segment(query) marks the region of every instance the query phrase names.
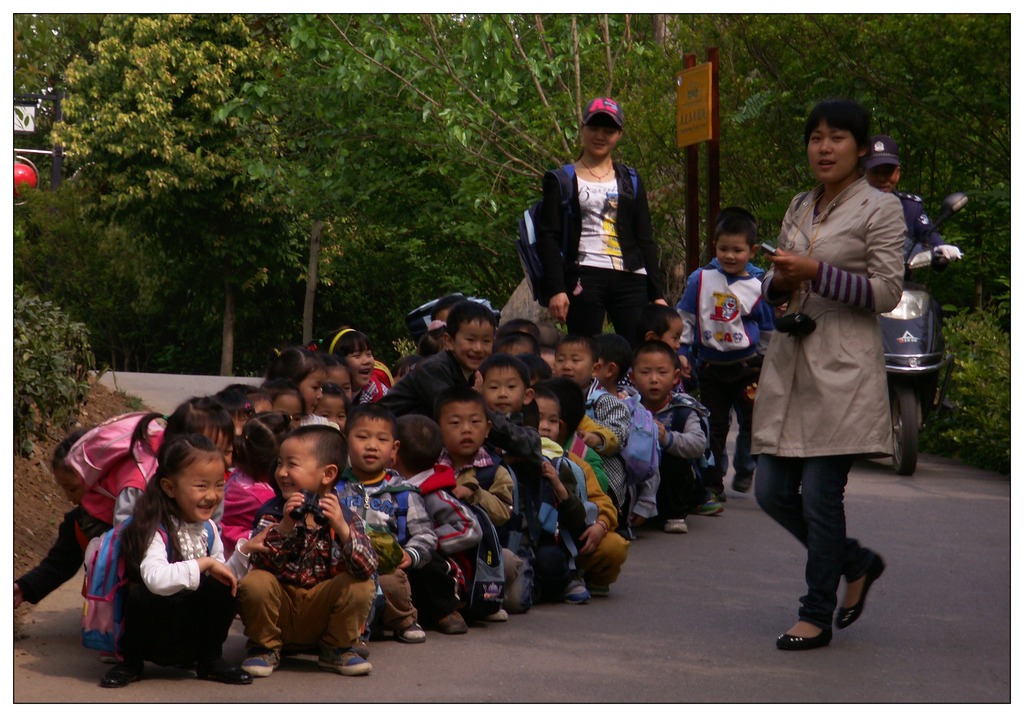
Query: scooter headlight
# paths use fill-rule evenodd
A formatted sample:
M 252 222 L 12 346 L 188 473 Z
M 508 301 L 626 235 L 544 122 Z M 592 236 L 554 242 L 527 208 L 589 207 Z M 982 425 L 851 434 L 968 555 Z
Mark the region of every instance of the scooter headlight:
M 904 291 L 898 305 L 892 310 L 883 314 L 888 318 L 903 320 L 907 320 L 919 318 L 924 315 L 927 310 L 929 303 L 929 297 L 927 293 L 923 291 L 911 290 L 909 291 Z

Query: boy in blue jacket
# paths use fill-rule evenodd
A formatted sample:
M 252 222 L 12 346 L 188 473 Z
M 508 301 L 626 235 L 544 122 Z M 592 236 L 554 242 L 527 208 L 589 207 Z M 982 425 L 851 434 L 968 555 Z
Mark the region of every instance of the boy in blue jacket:
M 739 208 L 725 208 L 720 214 L 715 227 L 715 249 L 717 265 L 712 264 L 693 273 L 688 279 L 685 292 L 677 307 L 684 325 L 681 343 L 696 361 L 701 400 L 710 412 L 712 463 L 701 475 L 716 501 L 724 501 L 723 466 L 730 411 L 734 404 L 739 414 L 740 425 L 749 425 L 765 346 L 774 328 L 774 317 L 771 307 L 761 300 L 761 281 L 748 270 L 748 263 L 758 250 L 756 221 L 751 213 Z M 736 488 L 750 487 L 746 480 Z M 684 354 L 680 361 L 688 361 Z

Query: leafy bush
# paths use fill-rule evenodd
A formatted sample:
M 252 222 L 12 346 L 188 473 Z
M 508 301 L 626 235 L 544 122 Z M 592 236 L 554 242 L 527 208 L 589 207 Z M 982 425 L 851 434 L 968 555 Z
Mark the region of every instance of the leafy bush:
M 999 304 L 993 303 L 983 312 L 964 312 L 947 315 L 944 330 L 948 349 L 956 355 L 948 396 L 956 407 L 952 412 L 943 412 L 933 416 L 922 436 L 922 450 L 956 458 L 972 465 L 1008 474 L 1010 467 L 1010 337 L 1000 328 L 1001 320 Z
M 61 429 L 69 423 L 89 391 L 88 374 L 94 363 L 85 325 L 69 320 L 55 304 L 28 293 L 19 286 L 15 288 L 14 335 L 14 387 L 15 447 L 25 456 L 33 451 L 33 439 L 45 436 L 49 424 Z

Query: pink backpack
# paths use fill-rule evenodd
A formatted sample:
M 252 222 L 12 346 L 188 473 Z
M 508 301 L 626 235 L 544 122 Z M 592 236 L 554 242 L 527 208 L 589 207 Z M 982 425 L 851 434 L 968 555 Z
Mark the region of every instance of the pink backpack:
M 133 433 L 143 417 L 150 414 L 137 412 L 114 417 L 91 429 L 72 446 L 65 460 L 66 465 L 81 478 L 87 491 L 94 488 L 109 497 L 116 498 L 97 486 L 101 478 L 131 453 L 142 474 L 148 477 L 153 475 L 157 467 L 157 457 L 142 443 L 132 446 Z M 161 421 L 153 420 L 147 428 L 147 437 L 150 441 L 164 430 L 165 424 Z

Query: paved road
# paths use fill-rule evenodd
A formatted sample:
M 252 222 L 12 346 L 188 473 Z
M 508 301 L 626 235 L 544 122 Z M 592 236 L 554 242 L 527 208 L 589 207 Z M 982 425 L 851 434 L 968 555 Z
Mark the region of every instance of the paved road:
M 1010 701 L 1010 480 L 944 459 L 924 456 L 914 478 L 897 477 L 882 461 L 856 464 L 847 493 L 849 531 L 885 556 L 889 569 L 873 589 L 865 614 L 855 626 L 837 634 L 830 647 L 806 653 L 785 653 L 775 650 L 774 637 L 793 623 L 803 584 L 800 546 L 760 511 L 750 495 L 730 493 L 725 513 L 717 518 L 692 517 L 686 536 L 647 532 L 631 545 L 629 559 L 610 597 L 582 606 L 542 605 L 505 623 L 475 627 L 464 637 L 429 633 L 425 645 L 371 642 L 374 673 L 366 678 L 347 678 L 317 671 L 314 661 L 294 658 L 273 676 L 242 688 L 201 682 L 182 670 L 148 667 L 147 678 L 120 691 L 101 690 L 96 683 L 106 667 L 78 643 L 79 600 L 73 580 L 35 609 L 14 649 L 14 701 L 19 702 L 379 702 L 674 702 L 751 703 L 771 702 L 1002 703 Z M 237 622 L 226 644 L 226 657 L 241 660 L 245 638 Z

